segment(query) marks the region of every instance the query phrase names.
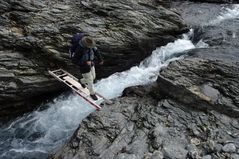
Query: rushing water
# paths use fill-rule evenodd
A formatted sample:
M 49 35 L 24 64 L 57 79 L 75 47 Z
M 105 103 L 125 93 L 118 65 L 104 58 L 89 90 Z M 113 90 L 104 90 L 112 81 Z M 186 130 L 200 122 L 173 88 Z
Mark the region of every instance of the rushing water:
M 220 23 L 225 20 L 239 18 L 239 4 L 236 4 L 235 6 L 234 4 L 232 8 L 225 8 L 225 9 L 216 19 L 211 21 L 210 24 L 212 25 L 216 25 Z
M 195 48 L 195 47 L 190 40 L 183 39 L 179 39 L 173 43 L 169 43 L 168 45 L 158 48 L 154 51 L 153 51 L 152 55 L 143 61 L 141 63 L 139 66 L 132 67 L 130 70 L 119 73 L 116 73 L 105 79 L 103 79 L 96 84 L 96 87 L 98 91 L 109 98 L 112 98 L 120 96 L 123 90 L 128 87 L 138 85 L 142 85 L 155 81 L 159 73 L 160 68 L 167 65 L 170 61 L 175 60 L 176 60 L 178 55 L 186 50 L 192 49 Z
M 90 106 L 83 100 L 73 93 L 70 94 L 64 94 L 57 98 L 52 102 L 41 106 L 39 110 L 25 115 L 1 127 L 0 132 L 0 159 L 6 159 L 37 158 L 42 159 L 47 158 L 47 153 L 66 140 L 74 131 L 78 126 L 82 119 L 83 119 L 96 109 Z M 165 66 L 171 61 L 180 58 L 186 50 L 193 49 L 196 47 L 208 47 L 202 40 L 197 45 L 193 45 L 191 41 L 187 37 L 189 35 L 185 35 L 183 39 L 179 39 L 172 43 L 167 44 L 166 46 L 160 47 L 153 51 L 152 55 L 146 59 L 138 66 L 133 67 L 127 71 L 116 73 L 105 79 L 98 81 L 95 86 L 98 92 L 109 98 L 114 98 L 120 96 L 123 90 L 128 87 L 138 85 L 143 85 L 155 81 L 161 68 Z M 238 16 L 238 11 L 234 12 L 234 10 L 237 10 L 238 5 L 236 5 L 234 9 L 228 10 L 228 14 L 225 13 L 226 18 L 230 18 L 233 16 L 228 16 L 229 12 L 237 16 Z M 220 18 L 221 14 L 217 19 L 224 19 Z M 192 32 L 188 33 L 192 35 Z

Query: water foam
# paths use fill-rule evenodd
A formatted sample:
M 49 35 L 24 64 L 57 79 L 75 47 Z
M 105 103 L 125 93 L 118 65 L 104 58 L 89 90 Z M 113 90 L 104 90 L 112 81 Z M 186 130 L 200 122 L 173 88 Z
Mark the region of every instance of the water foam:
M 195 48 L 195 47 L 190 40 L 183 39 L 179 39 L 174 42 L 175 43 L 170 43 L 153 51 L 152 55 L 143 61 L 141 63 L 139 66 L 132 67 L 130 70 L 119 73 L 116 73 L 105 79 L 103 79 L 96 84 L 96 87 L 97 91 L 101 93 L 105 96 L 109 98 L 114 98 L 120 96 L 124 89 L 131 86 L 142 85 L 155 81 L 159 73 L 160 68 L 167 65 L 170 61 L 175 60 L 175 56 L 179 53 L 181 53 L 187 50 Z
M 96 109 L 90 106 L 82 99 L 75 95 L 72 94 L 67 96 L 63 95 L 55 100 L 53 102 L 43 106 L 50 108 L 43 110 L 39 110 L 27 115 L 12 122 L 9 126 L 5 127 L 0 130 L 1 137 L 0 138 L 0 151 L 1 155 L 0 158 L 12 158 L 21 156 L 24 158 L 32 158 L 28 155 L 34 152 L 41 155 L 39 156 L 46 158 L 49 150 L 62 143 L 65 139 L 71 135 L 74 130 L 79 126 L 79 122 Z
M 231 19 L 239 18 L 239 4 L 235 4 L 232 9 L 228 8 L 224 9 L 226 10 L 222 12 L 216 19 L 211 21 L 209 24 L 211 25 L 215 25 L 220 23 L 226 20 Z

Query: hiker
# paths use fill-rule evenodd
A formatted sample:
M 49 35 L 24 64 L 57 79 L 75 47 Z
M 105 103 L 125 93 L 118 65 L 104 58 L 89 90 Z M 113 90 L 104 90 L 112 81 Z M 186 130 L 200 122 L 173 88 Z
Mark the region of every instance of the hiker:
M 103 60 L 101 55 L 97 49 L 94 39 L 90 36 L 86 34 L 82 33 L 78 33 L 72 37 L 72 45 L 69 51 L 70 52 L 70 56 L 72 60 L 72 62 L 80 67 L 80 70 L 82 74 L 82 78 L 79 81 L 83 88 L 85 88 L 87 87 L 90 92 L 90 95 L 93 100 L 98 100 L 93 87 L 93 82 L 96 77 L 95 69 L 94 64 L 95 56 L 99 62 L 100 66 L 101 65 L 103 64 Z

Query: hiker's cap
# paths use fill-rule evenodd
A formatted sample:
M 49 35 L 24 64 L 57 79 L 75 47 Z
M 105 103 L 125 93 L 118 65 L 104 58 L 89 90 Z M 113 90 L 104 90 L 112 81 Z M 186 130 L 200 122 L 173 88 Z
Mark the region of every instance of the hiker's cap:
M 81 41 L 82 41 L 82 45 L 87 48 L 91 48 L 95 47 L 95 42 L 93 38 L 89 36 L 84 36 L 86 37 L 83 37 Z

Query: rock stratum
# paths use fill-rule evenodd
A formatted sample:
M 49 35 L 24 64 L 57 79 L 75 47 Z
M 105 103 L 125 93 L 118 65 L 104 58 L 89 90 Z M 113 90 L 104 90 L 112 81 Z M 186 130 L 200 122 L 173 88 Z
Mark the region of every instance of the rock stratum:
M 188 158 L 197 159 L 235 159 L 239 158 L 239 86 L 238 82 L 239 78 L 239 69 L 238 29 L 234 28 L 238 23 L 238 19 L 221 22 L 214 25 L 206 25 L 201 28 L 201 24 L 193 22 L 196 30 L 193 41 L 204 40 L 209 44 L 209 48 L 199 48 L 188 51 L 187 56 L 183 59 L 171 62 L 166 68 L 162 69 L 156 82 L 150 85 L 127 88 L 121 98 L 115 99 L 115 104 L 111 106 L 105 106 L 99 111 L 93 113 L 83 121 L 70 139 L 49 157 L 53 159 L 71 158 L 90 159 L 171 159 L 179 158 L 180 159 Z M 190 12 L 199 6 L 207 10 L 207 4 L 199 5 L 186 2 L 181 4 L 185 8 L 182 12 Z M 184 16 L 187 22 L 192 15 Z M 213 13 L 216 10 L 210 9 L 208 11 Z M 237 36 L 232 36 L 230 30 Z
M 71 64 L 69 59 L 68 50 L 70 37 L 77 32 L 86 32 L 92 35 L 96 39 L 98 48 L 102 53 L 105 60 L 105 64 L 103 68 L 97 67 L 98 77 L 105 77 L 115 72 L 125 70 L 136 64 L 149 55 L 156 46 L 160 46 L 174 40 L 180 34 L 184 31 L 185 25 L 179 15 L 175 12 L 163 7 L 161 1 L 145 1 L 135 0 L 131 1 L 115 0 L 100 1 L 96 0 L 87 1 L 81 0 L 71 0 L 57 1 L 41 0 L 43 1 L 21 0 L 17 1 L 13 0 L 6 1 L 0 0 L 0 62 L 0 104 L 0 117 L 4 117 L 21 113 L 32 108 L 32 102 L 44 95 L 61 90 L 65 87 L 51 78 L 47 72 L 48 69 L 64 68 L 75 75 L 79 75 L 79 69 Z

